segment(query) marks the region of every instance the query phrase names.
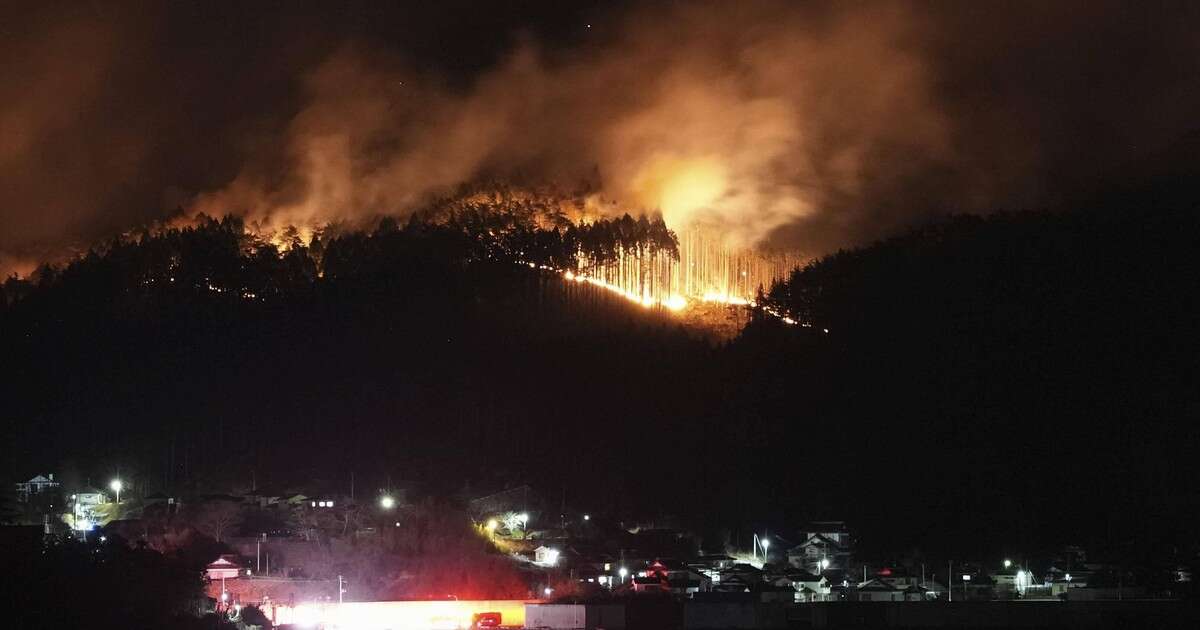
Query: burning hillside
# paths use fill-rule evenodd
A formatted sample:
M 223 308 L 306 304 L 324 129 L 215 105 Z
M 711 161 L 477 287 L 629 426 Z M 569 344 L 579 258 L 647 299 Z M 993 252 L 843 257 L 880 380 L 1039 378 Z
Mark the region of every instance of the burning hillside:
M 751 306 L 759 290 L 766 291 L 801 261 L 797 255 L 769 254 L 727 246 L 722 239 L 694 226 L 677 233 L 659 216 L 633 215 L 594 192 L 563 193 L 552 188 L 534 189 L 494 183 L 484 186 L 464 187 L 454 195 L 439 199 L 409 216 L 408 226 L 413 229 L 437 228 L 456 235 L 471 251 L 475 260 L 510 262 L 562 275 L 566 281 L 593 285 L 641 305 L 676 312 L 689 311 L 688 322 L 712 322 L 720 318 L 712 308 L 699 308 L 703 305 Z M 272 226 L 268 223 L 250 223 L 246 228 L 255 238 L 271 243 L 283 252 L 299 244 L 320 251 L 322 242 L 351 228 L 346 224 Z M 196 219 L 190 218 L 173 224 L 187 224 Z

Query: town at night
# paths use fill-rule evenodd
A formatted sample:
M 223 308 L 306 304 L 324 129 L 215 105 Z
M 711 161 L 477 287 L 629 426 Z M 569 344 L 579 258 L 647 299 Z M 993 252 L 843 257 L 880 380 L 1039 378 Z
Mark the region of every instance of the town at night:
M 0 546 L 7 561 L 1 626 L 17 629 L 344 630 L 738 630 L 1200 627 L 1200 263 L 1200 4 L 1186 2 L 862 0 L 453 0 L 17 2 L 0 5 Z

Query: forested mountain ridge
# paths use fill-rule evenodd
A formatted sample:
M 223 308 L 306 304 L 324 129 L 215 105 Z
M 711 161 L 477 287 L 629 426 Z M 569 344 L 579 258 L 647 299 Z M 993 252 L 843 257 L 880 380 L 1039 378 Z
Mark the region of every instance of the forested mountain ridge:
M 1085 537 L 1114 541 L 1147 526 L 1182 532 L 1200 505 L 1167 499 L 1191 494 L 1171 463 L 1195 454 L 1196 361 L 1194 196 L 1176 192 L 1114 194 L 1077 210 L 952 217 L 875 244 L 822 257 L 764 293 L 763 302 L 814 327 L 787 326 L 770 316 L 757 317 L 734 342 L 716 348 L 682 329 L 673 316 L 571 283 L 535 267 L 563 255 L 566 229 L 524 226 L 520 220 L 469 213 L 456 221 L 383 222 L 369 231 L 328 233 L 312 244 L 270 242 L 250 236 L 235 218 L 109 244 L 61 269 L 43 269 L 32 282 L 8 280 L 0 318 L 6 416 L 6 441 L 17 446 L 10 477 L 50 466 L 81 477 L 118 466 L 151 487 L 221 488 L 249 475 L 333 477 L 353 467 L 362 477 L 387 474 L 421 480 L 439 491 L 554 478 L 572 502 L 627 515 L 670 513 L 705 526 L 844 516 L 864 525 L 864 538 L 882 546 L 930 541 L 963 547 L 1028 537 L 1031 543 Z M 589 241 L 600 258 L 612 242 L 669 251 L 669 232 L 657 222 L 621 218 Z M 796 478 L 796 470 L 819 471 L 816 481 L 780 486 L 765 480 Z M 701 501 L 679 501 L 680 483 L 704 487 Z M 1150 451 L 1151 437 L 1164 435 L 1171 451 Z M 614 452 L 627 454 L 619 465 L 600 465 Z M 894 523 L 888 514 L 920 514 Z

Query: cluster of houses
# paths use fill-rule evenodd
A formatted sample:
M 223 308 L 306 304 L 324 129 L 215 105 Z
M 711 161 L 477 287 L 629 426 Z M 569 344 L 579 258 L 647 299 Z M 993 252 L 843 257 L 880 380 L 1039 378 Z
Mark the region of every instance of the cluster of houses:
M 855 579 L 851 567 L 853 555 L 850 536 L 843 522 L 811 523 L 803 533 L 803 540 L 773 555 L 766 552 L 745 559 L 725 554 L 701 554 L 686 558 L 664 556 L 644 557 L 635 550 L 621 550 L 617 556 L 597 551 L 578 541 L 556 545 L 555 541 L 542 539 L 532 554 L 532 563 L 546 567 L 555 567 L 579 584 L 581 590 L 606 589 L 614 594 L 670 594 L 694 598 L 710 598 L 728 594 L 748 595 L 759 601 L 784 603 L 850 600 L 857 601 L 921 601 L 945 595 L 946 588 L 934 580 L 892 569 L 883 569 L 863 579 Z M 640 532 L 663 538 L 670 532 Z M 635 540 L 630 544 L 652 547 Z
M 841 521 L 812 522 L 803 527 L 793 542 L 779 536 L 754 540 L 750 555 L 730 549 L 699 550 L 696 538 L 682 530 L 598 522 L 586 514 L 567 515 L 551 509 L 526 485 L 468 501 L 468 506 L 481 530 L 496 538 L 504 538 L 510 552 L 551 591 L 567 582 L 575 593 L 620 594 L 662 594 L 701 599 L 735 595 L 764 602 L 795 603 L 838 601 L 900 601 L 1137 597 L 1139 587 L 1120 583 L 1111 594 L 1093 578 L 1105 565 L 1088 562 L 1081 548 L 1069 548 L 1048 567 L 1036 572 L 1025 565 L 1006 561 L 994 565 L 958 563 L 938 567 L 871 565 L 856 558 L 850 529 Z M 290 519 L 286 528 L 243 540 L 230 536 L 223 540 L 240 553 L 219 557 L 207 568 L 210 579 L 246 576 L 304 574 L 302 558 L 311 540 L 310 518 Z M 62 516 L 55 524 L 86 532 L 115 517 L 116 494 L 88 486 L 66 489 L 49 473 L 15 484 L 16 501 Z M 295 515 L 336 515 L 364 504 L 341 494 L 252 489 L 237 495 L 203 495 L 189 500 L 201 504 L 219 502 Z M 183 505 L 174 498 L 154 493 L 134 500 L 138 513 L 177 512 Z M 403 490 L 369 499 L 387 511 L 407 504 Z M 355 535 L 374 532 L 365 522 L 351 528 Z M 1191 581 L 1190 571 L 1179 568 L 1177 582 Z M 121 501 L 121 516 L 130 517 L 128 499 Z M 247 557 L 255 559 L 251 565 L 238 559 Z M 349 516 L 343 525 L 352 527 Z
M 38 522 L 44 524 L 47 533 L 51 533 L 55 527 L 59 526 L 59 520 L 49 520 L 50 515 L 61 516 L 63 522 L 72 529 L 82 531 L 90 531 L 105 518 L 104 507 L 112 503 L 112 496 L 103 490 L 87 484 L 71 489 L 69 496 L 62 484 L 52 472 L 44 475 L 39 474 L 23 482 L 15 483 L 15 497 L 18 504 L 29 509 L 28 517 L 37 517 Z
M 566 537 L 566 530 L 533 528 L 527 533 L 538 546 L 528 555 L 532 563 L 565 574 L 584 592 L 606 590 L 613 594 L 666 594 L 695 599 L 712 599 L 734 594 L 761 602 L 794 603 L 845 601 L 911 602 L 935 600 L 972 601 L 1027 599 L 1116 599 L 1165 595 L 1131 583 L 1114 586 L 1092 580 L 1100 573 L 1110 573 L 1113 567 L 1099 562 L 1088 562 L 1082 548 L 1066 547 L 1049 566 L 1037 571 L 1024 564 L 1005 560 L 992 563 L 951 563 L 937 567 L 874 564 L 856 560 L 852 536 L 843 521 L 810 523 L 802 529 L 798 542 L 792 544 L 777 536 L 767 542 L 755 541 L 755 554 L 685 554 L 669 540 L 687 534 L 665 530 L 645 530 L 620 539 L 616 544 L 622 547 L 615 554 L 611 543 L 603 549 L 590 540 Z M 1172 580 L 1181 585 L 1191 582 L 1190 570 L 1178 568 Z

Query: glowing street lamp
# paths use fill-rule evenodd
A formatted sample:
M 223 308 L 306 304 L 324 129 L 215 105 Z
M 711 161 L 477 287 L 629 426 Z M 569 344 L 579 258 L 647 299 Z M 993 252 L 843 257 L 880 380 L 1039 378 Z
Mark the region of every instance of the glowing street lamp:
M 499 524 L 497 520 L 493 518 L 488 520 L 485 527 L 489 533 L 493 534 L 493 535 Z
M 1006 569 L 1010 568 L 1012 564 L 1011 560 L 1007 559 L 1006 558 L 1003 562 L 1004 568 Z
M 764 554 L 764 558 L 766 557 L 770 544 L 770 540 L 765 537 L 761 539 L 761 545 Z
M 826 557 L 820 560 L 819 564 L 821 571 L 827 570 L 830 565 L 830 562 Z
M 115 479 L 110 483 L 110 487 L 116 494 L 116 501 L 119 505 L 120 501 L 120 495 L 123 485 L 120 479 Z
M 380 506 L 384 509 L 392 509 L 395 505 L 395 501 L 393 497 L 386 495 L 380 499 Z
M 623 584 L 625 579 L 628 575 L 628 570 L 624 567 L 619 567 L 618 574 L 621 579 L 621 583 Z

